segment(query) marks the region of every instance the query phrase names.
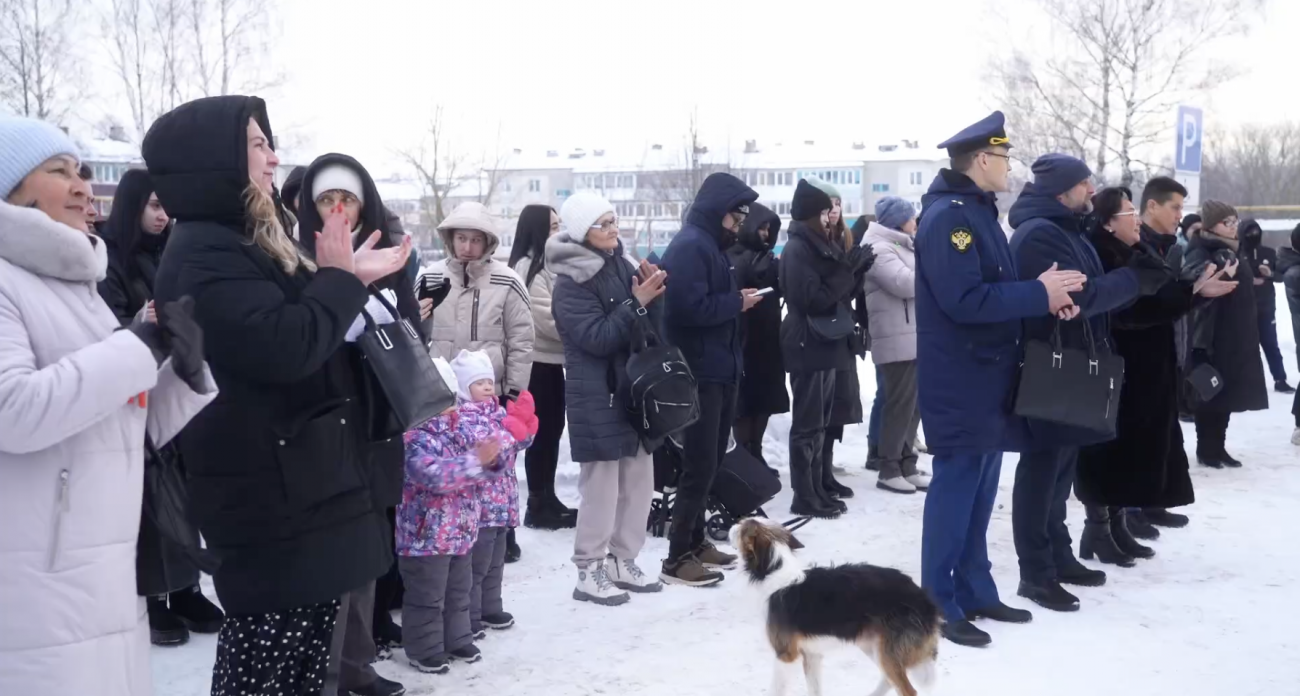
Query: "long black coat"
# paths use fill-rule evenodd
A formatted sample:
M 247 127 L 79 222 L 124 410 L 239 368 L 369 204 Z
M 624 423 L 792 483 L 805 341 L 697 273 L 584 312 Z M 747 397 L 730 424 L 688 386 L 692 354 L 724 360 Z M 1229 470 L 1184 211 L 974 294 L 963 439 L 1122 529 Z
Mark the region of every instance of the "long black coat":
M 779 285 L 779 264 L 773 252 L 781 226 L 780 217 L 761 204 L 753 203 L 738 236 L 738 242 L 727 251 L 739 288 L 773 288 L 762 301 L 743 314 L 741 320 L 744 369 L 737 402 L 737 415 L 741 417 L 768 415 L 789 412 L 790 404 L 780 343 L 781 309 L 782 302 Z M 758 230 L 763 224 L 768 224 L 768 238 L 765 243 L 759 236 Z
M 1139 298 L 1136 302 L 1111 314 L 1111 335 L 1116 353 L 1125 359 L 1125 379 L 1121 392 L 1115 440 L 1080 448 L 1075 493 L 1084 504 L 1133 507 L 1174 507 L 1194 503 L 1194 493 L 1178 415 L 1178 384 L 1181 378 L 1175 344 L 1175 322 L 1192 309 L 1194 298 L 1191 281 L 1172 281 L 1153 296 Z M 1126 267 L 1135 252 L 1110 234 L 1093 235 L 1092 242 L 1106 272 Z M 1174 237 L 1162 237 L 1144 230 L 1143 240 L 1164 258 Z
M 622 246 L 613 254 L 604 253 L 562 235 L 554 235 L 546 244 L 546 267 L 556 274 L 552 300 L 552 312 L 564 347 L 565 361 L 565 399 L 572 459 L 577 462 L 613 461 L 636 455 L 641 446 L 639 434 L 631 426 L 627 410 L 630 393 L 626 369 L 637 322 L 643 322 L 656 327 L 660 326 L 662 298 L 651 303 L 644 318 L 638 318 L 639 303 L 632 296 L 632 280 L 636 272 L 633 262 L 624 256 Z
M 160 267 L 154 291 L 160 305 L 186 295 L 194 297 L 196 322 L 204 329 L 206 355 L 221 394 L 179 436 L 188 473 L 193 512 L 208 546 L 222 562 L 214 578 L 220 603 L 231 614 L 267 613 L 332 601 L 382 575 L 393 564 L 391 531 L 367 484 L 362 397 L 353 344 L 344 343 L 344 334 L 368 301 L 367 290 L 352 273 L 328 268 L 313 274 L 300 267 L 291 275 L 251 240 L 245 229 L 242 193 L 248 182 L 244 132 L 249 118 L 256 118 L 269 138 L 271 134 L 261 99 L 223 96 L 191 102 L 157 120 L 142 146 L 161 203 L 178 220 Z
M 1232 293 L 1197 306 L 1191 317 L 1190 335 L 1192 358 L 1188 368 L 1193 368 L 1201 360 L 1207 360 L 1222 376 L 1224 385 L 1219 394 L 1199 408 L 1217 412 L 1237 413 L 1267 409 L 1269 404 L 1267 385 L 1260 353 L 1254 280 L 1255 274 L 1249 263 L 1239 263 L 1235 278 L 1239 284 Z M 1208 263 L 1222 264 L 1237 255 L 1224 241 L 1198 234 L 1189 244 L 1184 260 L 1183 279 L 1196 279 Z

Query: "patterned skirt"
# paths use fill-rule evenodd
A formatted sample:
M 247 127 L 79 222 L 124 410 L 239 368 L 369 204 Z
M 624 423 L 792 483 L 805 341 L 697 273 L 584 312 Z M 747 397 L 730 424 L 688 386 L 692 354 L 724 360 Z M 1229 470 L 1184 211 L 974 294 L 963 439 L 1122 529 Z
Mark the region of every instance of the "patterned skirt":
M 340 603 L 337 601 L 266 614 L 227 617 L 219 636 L 211 690 L 211 696 L 318 696 L 324 687 L 330 658 L 330 650 Z

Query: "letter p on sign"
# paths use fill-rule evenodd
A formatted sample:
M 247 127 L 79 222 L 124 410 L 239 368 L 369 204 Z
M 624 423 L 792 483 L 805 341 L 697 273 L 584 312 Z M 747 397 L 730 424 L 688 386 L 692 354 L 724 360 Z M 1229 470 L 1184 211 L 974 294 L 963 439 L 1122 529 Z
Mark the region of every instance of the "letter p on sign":
M 1202 113 L 1200 109 L 1186 106 L 1180 106 L 1178 112 L 1175 170 L 1183 172 L 1200 173 L 1202 166 Z

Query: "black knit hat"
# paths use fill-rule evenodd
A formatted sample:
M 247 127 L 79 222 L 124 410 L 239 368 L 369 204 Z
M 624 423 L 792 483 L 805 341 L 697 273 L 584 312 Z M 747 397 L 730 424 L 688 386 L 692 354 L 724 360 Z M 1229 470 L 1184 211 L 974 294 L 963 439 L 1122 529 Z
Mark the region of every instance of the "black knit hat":
M 798 183 L 792 202 L 791 209 L 792 219 L 799 221 L 808 220 L 819 216 L 822 210 L 831 210 L 833 205 L 829 195 L 809 182 L 805 179 L 801 179 Z
M 286 205 L 296 212 L 298 209 L 298 199 L 302 186 L 304 178 L 308 168 L 304 166 L 298 166 L 291 171 L 281 189 L 281 196 Z

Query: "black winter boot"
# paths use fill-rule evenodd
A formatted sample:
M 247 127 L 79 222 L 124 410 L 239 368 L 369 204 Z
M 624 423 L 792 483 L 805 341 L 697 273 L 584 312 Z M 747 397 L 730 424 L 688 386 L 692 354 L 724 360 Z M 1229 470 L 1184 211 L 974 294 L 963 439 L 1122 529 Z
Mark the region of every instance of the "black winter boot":
M 1105 585 L 1107 578 L 1105 571 L 1092 569 L 1085 566 L 1072 556 L 1064 559 L 1058 559 L 1055 563 L 1057 581 L 1062 584 L 1089 587 L 1099 587 Z
M 1112 536 L 1109 509 L 1104 506 L 1084 506 L 1087 517 L 1083 534 L 1080 543 L 1080 557 L 1085 560 L 1091 560 L 1095 557 L 1100 563 L 1116 565 L 1127 568 L 1136 565 L 1134 558 L 1120 550 Z
M 577 510 L 566 506 L 556 495 L 554 485 L 552 484 L 546 487 L 545 495 L 549 502 L 551 509 L 559 515 L 565 522 L 568 528 L 573 528 L 576 524 Z
M 871 471 L 878 471 L 880 467 L 880 458 L 877 444 L 869 444 L 868 457 L 865 466 L 866 470 Z
M 1154 550 L 1139 543 L 1134 537 L 1129 529 L 1127 522 L 1127 514 L 1124 508 L 1113 507 L 1109 509 L 1111 535 L 1117 547 L 1124 553 L 1135 558 L 1148 559 L 1155 556 Z
M 525 526 L 532 529 L 553 530 L 572 528 L 576 526 L 576 513 L 570 515 L 560 512 L 558 508 L 564 507 L 557 502 L 553 503 L 544 493 L 530 494 L 528 498 L 523 522 Z
M 192 632 L 202 634 L 214 634 L 219 632 L 224 622 L 225 616 L 223 612 L 202 594 L 198 585 L 169 594 L 169 609 Z
M 167 605 L 166 597 L 146 597 L 151 639 L 152 644 L 158 646 L 180 646 L 188 642 L 190 635 L 189 631 L 181 619 L 171 612 Z
M 512 528 L 507 531 L 505 563 L 513 563 L 519 561 L 521 557 L 521 550 L 515 539 L 515 529 Z
M 1022 580 L 1018 589 L 1018 595 L 1034 602 L 1050 610 L 1062 612 L 1070 612 L 1079 610 L 1079 599 L 1067 591 L 1055 580 L 1038 583 Z
M 1130 509 L 1126 511 L 1126 523 L 1131 534 L 1136 539 L 1149 541 L 1159 539 L 1160 535 L 1159 529 L 1149 522 L 1146 518 L 1145 514 L 1140 510 Z
M 833 449 L 829 448 L 824 450 L 824 456 L 822 464 L 822 487 L 833 499 L 847 499 L 855 497 L 853 489 L 838 482 L 833 473 Z
M 1172 513 L 1165 508 L 1143 508 L 1143 512 L 1144 516 L 1149 523 L 1158 527 L 1175 528 L 1181 528 L 1185 527 L 1189 524 L 1190 520 L 1188 516 L 1176 513 Z

